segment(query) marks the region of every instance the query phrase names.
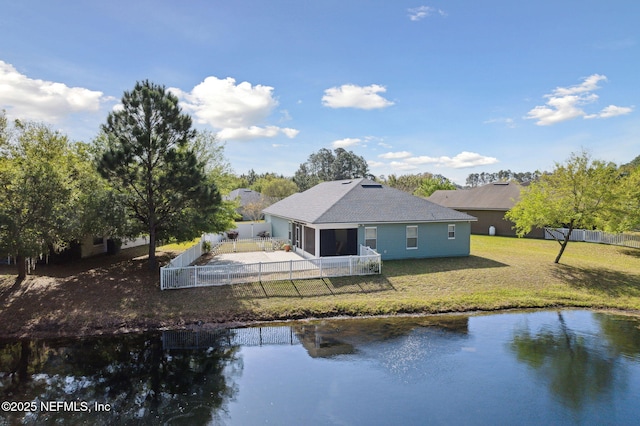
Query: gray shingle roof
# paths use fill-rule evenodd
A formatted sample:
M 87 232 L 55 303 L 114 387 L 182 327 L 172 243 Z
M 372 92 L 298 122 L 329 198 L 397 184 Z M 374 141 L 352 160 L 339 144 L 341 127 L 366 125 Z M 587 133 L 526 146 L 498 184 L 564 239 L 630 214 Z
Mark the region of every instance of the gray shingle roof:
M 240 205 L 243 206 L 252 202 L 258 202 L 261 198 L 261 194 L 257 192 L 247 188 L 240 188 L 230 192 L 227 196 L 224 197 L 225 200 L 234 200 L 239 197 Z
M 519 184 L 511 182 L 502 182 L 498 183 L 493 183 L 470 189 L 462 190 L 439 190 L 434 192 L 427 200 L 453 209 L 470 210 L 493 210 L 506 211 L 512 208 L 520 196 L 521 187 Z
M 343 223 L 423 222 L 462 221 L 476 221 L 474 217 L 434 203 L 399 190 L 385 186 L 364 178 L 321 183 L 304 192 L 295 194 L 280 201 L 266 208 L 263 213 L 312 224 Z

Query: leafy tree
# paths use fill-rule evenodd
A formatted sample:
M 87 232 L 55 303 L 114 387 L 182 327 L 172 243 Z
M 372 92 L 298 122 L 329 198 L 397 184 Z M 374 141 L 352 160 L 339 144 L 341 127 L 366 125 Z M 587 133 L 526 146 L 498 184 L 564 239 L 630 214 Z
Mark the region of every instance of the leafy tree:
M 216 230 L 215 215 L 221 201 L 220 194 L 211 176 L 206 175 L 205 162 L 199 158 L 195 143 L 196 131 L 192 129 L 192 119 L 187 115 L 182 113 L 176 96 L 167 91 L 165 87 L 146 81 L 136 83 L 134 90 L 123 93 L 121 108 L 109 114 L 107 121 L 101 128 L 107 139 L 107 146 L 98 161 L 98 170 L 123 197 L 129 215 L 136 220 L 140 231 L 149 233 L 149 262 L 152 269 L 156 266 L 155 249 L 158 238 L 173 238 L 184 240 L 194 238 L 203 232 Z
M 264 188 L 271 182 L 276 179 L 289 180 L 282 175 L 277 175 L 276 173 L 269 172 L 256 175 L 254 182 L 248 187 L 257 192 L 262 193 L 264 192 Z
M 434 174 L 427 172 L 422 173 L 396 176 L 394 173 L 390 175 L 385 179 L 383 180 L 386 185 L 422 197 L 429 197 L 434 191 L 442 189 L 457 189 L 456 185 L 452 183 L 449 179 L 439 174 Z
M 633 160 L 628 163 L 621 166 L 621 170 L 627 172 L 631 172 L 636 169 L 640 167 L 640 154 L 633 159 Z
M 384 180 L 385 184 L 391 187 L 413 194 L 419 187 L 422 180 L 426 178 L 430 178 L 433 174 L 426 172 L 425 173 L 415 174 L 411 174 L 396 176 L 395 174 L 391 174 Z
M 321 182 L 318 176 L 312 173 L 308 167 L 307 163 L 303 163 L 295 173 L 293 179 L 300 191 L 304 191 L 316 185 Z
M 294 181 L 300 190 L 303 191 L 321 182 L 326 181 L 360 178 L 361 177 L 372 177 L 369 172 L 368 165 L 364 158 L 342 148 L 337 148 L 332 153 L 329 149 L 323 148 L 317 152 L 310 155 L 305 163 L 301 164 L 294 177 Z
M 418 188 L 414 191 L 414 195 L 424 197 L 428 197 L 432 194 L 437 190 L 453 190 L 457 189 L 455 184 L 450 181 L 442 176 L 434 175 L 434 176 L 427 178 L 422 179 Z
M 540 178 L 541 172 L 537 171 L 533 172 L 513 172 L 510 170 L 500 170 L 499 172 L 493 173 L 485 173 L 487 172 L 469 174 L 466 180 L 466 185 L 469 187 L 475 187 L 495 182 L 506 181 L 515 181 L 521 184 L 527 184 L 536 181 Z
M 264 185 L 262 189 L 262 194 L 269 204 L 276 202 L 285 198 L 297 192 L 298 188 L 292 180 L 283 178 L 277 178 L 273 179 Z
M 620 168 L 620 172 L 621 178 L 620 182 L 614 189 L 616 196 L 616 203 L 613 209 L 610 210 L 607 225 L 607 230 L 615 232 L 620 232 L 632 229 L 636 230 L 640 229 L 640 166 L 635 167 L 627 165 Z
M 254 201 L 249 202 L 242 207 L 242 213 L 248 217 L 251 221 L 255 222 L 261 219 L 263 216 L 262 210 L 271 204 L 262 196 L 260 198 Z
M 530 232 L 533 227 L 569 228 L 561 238 L 555 233 L 550 233 L 560 245 L 560 250 L 555 260 L 558 264 L 569 241 L 572 231 L 577 228 L 590 229 L 598 228 L 602 229 L 606 226 L 612 210 L 617 206 L 615 186 L 619 183 L 619 174 L 614 164 L 591 159 L 589 154 L 583 151 L 579 154 L 572 154 L 565 164 L 557 164 L 552 173 L 542 176 L 540 180 L 523 189 L 520 200 L 504 217 L 515 223 L 517 234 L 521 237 Z
M 50 249 L 64 249 L 69 242 L 80 238 L 85 230 L 84 219 L 89 217 L 93 206 L 88 202 L 96 188 L 97 178 L 81 145 L 72 145 L 64 135 L 52 130 L 44 124 L 17 121 L 11 129 L 3 115 L 0 126 L 0 251 L 15 257 L 18 268 L 18 279 L 25 278 L 27 270 L 25 260 L 49 253 Z
M 226 159 L 224 153 L 225 144 L 219 141 L 214 133 L 206 130 L 196 132 L 193 148 L 197 154 L 197 156 L 205 165 L 205 172 L 210 180 L 214 182 L 221 195 L 227 195 L 233 190 L 242 186 L 242 179 L 238 177 L 234 174 L 230 164 Z M 213 215 L 212 222 L 216 226 L 210 232 L 221 232 L 235 227 L 235 221 L 239 216 L 237 212 L 239 204 L 236 200 L 221 200 L 219 207 Z
M 367 161 L 364 158 L 342 148 L 337 148 L 334 152 L 336 157 L 331 165 L 332 180 L 339 180 L 366 177 L 370 177 Z

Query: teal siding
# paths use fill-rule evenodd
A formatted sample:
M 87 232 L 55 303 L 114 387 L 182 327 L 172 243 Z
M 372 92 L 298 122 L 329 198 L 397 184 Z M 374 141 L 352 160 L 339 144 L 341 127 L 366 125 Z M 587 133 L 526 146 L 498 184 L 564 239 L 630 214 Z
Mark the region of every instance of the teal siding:
M 449 257 L 466 256 L 470 255 L 470 222 L 452 222 L 447 223 L 371 224 L 365 226 L 377 227 L 377 252 L 381 254 L 383 260 L 418 258 Z M 418 238 L 417 249 L 406 249 L 406 226 L 418 226 Z M 448 239 L 448 224 L 455 224 L 455 239 Z M 360 227 L 358 234 L 359 244 L 364 244 L 364 227 Z
M 265 217 L 265 221 L 271 224 L 271 235 L 276 238 L 280 238 L 288 241 L 289 237 L 289 227 L 290 225 L 288 220 L 278 217 L 267 215 Z

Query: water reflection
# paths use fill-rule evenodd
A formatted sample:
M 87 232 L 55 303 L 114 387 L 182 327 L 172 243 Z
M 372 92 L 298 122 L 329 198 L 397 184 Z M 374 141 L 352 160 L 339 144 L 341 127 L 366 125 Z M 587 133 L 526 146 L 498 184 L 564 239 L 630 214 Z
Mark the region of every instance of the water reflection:
M 514 333 L 511 348 L 519 360 L 529 365 L 548 385 L 552 393 L 573 409 L 580 409 L 587 400 L 597 400 L 611 392 L 613 386 L 621 384 L 620 378 L 624 377 L 617 359 L 608 346 L 601 344 L 601 339 L 599 335 L 581 334 L 568 328 L 562 312 L 557 311 L 557 324 L 548 323 L 539 331 L 534 333 L 528 328 L 521 328 Z
M 358 352 L 358 347 L 363 347 L 378 342 L 385 342 L 390 343 L 407 336 L 416 330 L 424 329 L 434 332 L 438 330 L 455 335 L 465 335 L 468 331 L 468 316 L 449 316 L 403 318 L 400 322 L 396 319 L 384 318 L 354 319 L 312 322 L 308 324 L 295 325 L 291 327 L 311 357 L 330 357 L 343 354 L 354 354 Z
M 225 330 L 172 331 L 89 339 L 25 340 L 0 342 L 0 394 L 2 401 L 85 401 L 111 404 L 108 412 L 59 412 L 1 413 L 0 424 L 40 424 L 56 422 L 78 424 L 259 424 L 445 424 L 530 423 L 541 424 L 589 423 L 632 424 L 640 414 L 640 320 L 633 318 L 581 311 L 550 311 L 479 316 L 460 315 L 424 317 L 352 319 L 287 323 L 286 325 Z
M 236 390 L 233 380 L 240 368 L 236 347 L 214 344 L 208 350 L 190 351 L 163 350 L 159 334 L 146 334 L 76 340 L 41 340 L 10 342 L 0 345 L 0 393 L 5 401 L 35 402 L 38 408 L 28 413 L 4 413 L 10 421 L 22 420 L 30 425 L 67 421 L 74 424 L 162 424 L 166 423 L 205 424 L 213 419 L 213 415 L 231 398 Z M 96 402 L 109 405 L 109 412 L 72 411 L 53 412 L 40 410 L 40 401 L 85 401 L 92 410 Z

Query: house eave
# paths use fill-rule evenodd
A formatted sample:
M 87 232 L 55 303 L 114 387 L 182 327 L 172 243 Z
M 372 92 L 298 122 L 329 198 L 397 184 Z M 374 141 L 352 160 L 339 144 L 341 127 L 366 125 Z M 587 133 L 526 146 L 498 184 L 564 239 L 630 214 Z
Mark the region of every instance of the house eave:
M 468 218 L 446 219 L 427 219 L 399 220 L 390 221 L 380 220 L 350 221 L 346 222 L 326 221 L 310 221 L 299 218 L 290 217 L 274 214 L 270 214 L 270 216 L 278 217 L 288 221 L 300 223 L 307 225 L 325 226 L 334 224 L 342 226 L 349 225 L 353 225 L 386 224 L 420 223 L 431 223 L 474 222 L 478 222 L 477 218 L 471 216 Z

